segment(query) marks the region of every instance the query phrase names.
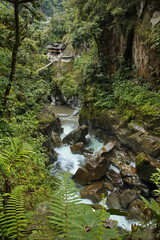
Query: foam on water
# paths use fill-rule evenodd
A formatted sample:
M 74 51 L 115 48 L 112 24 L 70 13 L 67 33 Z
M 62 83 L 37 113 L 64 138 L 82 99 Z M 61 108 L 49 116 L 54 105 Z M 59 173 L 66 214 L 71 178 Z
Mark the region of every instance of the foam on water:
M 131 229 L 132 222 L 133 224 L 134 222 L 130 220 L 127 220 L 125 216 L 114 215 L 110 215 L 110 219 L 115 220 L 118 222 L 117 225 L 118 226 L 126 229 L 130 231 Z
M 69 173 L 75 174 L 75 173 L 81 164 L 82 165 L 84 162 L 84 156 L 79 154 L 73 154 L 71 151 L 70 146 L 66 145 L 64 145 L 60 147 L 55 149 L 55 150 L 58 154 L 58 163 L 61 168 L 61 170 L 71 172 Z
M 88 142 L 88 147 L 87 145 L 86 149 L 93 149 L 94 153 L 96 152 L 104 145 L 103 142 L 100 141 L 96 138 L 92 137 L 88 134 L 86 138 L 87 138 Z

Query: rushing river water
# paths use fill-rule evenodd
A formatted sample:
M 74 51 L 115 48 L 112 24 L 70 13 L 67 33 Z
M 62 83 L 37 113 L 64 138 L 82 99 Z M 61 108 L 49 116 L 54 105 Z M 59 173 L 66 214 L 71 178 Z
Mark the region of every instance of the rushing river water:
M 80 154 L 73 154 L 70 149 L 70 145 L 65 144 L 60 147 L 55 149 L 58 155 L 58 159 L 55 165 L 56 166 L 58 165 L 60 170 L 69 172 L 73 175 L 81 165 L 82 166 L 84 162 L 84 156 Z M 72 115 L 73 111 L 74 110 L 70 108 L 65 106 L 53 106 L 53 110 L 55 114 L 59 115 L 61 122 L 63 130 L 63 134 L 62 132 L 61 137 L 62 139 L 70 132 L 78 127 L 78 116 L 74 116 Z M 88 135 L 87 137 L 88 139 L 88 144 L 87 148 L 91 149 L 95 152 L 99 150 L 103 145 L 103 143 L 97 139 Z M 131 223 L 133 223 L 133 221 L 127 221 L 125 217 L 116 215 L 111 215 L 111 219 L 118 221 L 118 226 L 120 226 L 129 230 L 131 229 Z M 83 202 L 90 204 L 93 203 L 88 199 L 84 199 Z M 115 168 L 115 171 L 119 170 Z M 114 170 L 114 167 L 111 168 Z

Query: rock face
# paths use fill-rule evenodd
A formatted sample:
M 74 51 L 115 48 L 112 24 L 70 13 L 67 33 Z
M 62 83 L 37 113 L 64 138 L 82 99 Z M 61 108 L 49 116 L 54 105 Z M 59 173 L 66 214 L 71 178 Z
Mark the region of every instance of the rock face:
M 97 180 L 104 176 L 106 172 L 109 167 L 110 163 L 110 150 L 111 152 L 115 144 L 111 143 L 108 143 L 100 149 L 97 153 L 92 156 L 88 158 L 86 163 L 83 167 L 79 168 L 73 177 L 73 178 L 76 182 L 80 184 L 85 185 L 89 183 L 94 180 Z
M 83 109 L 80 115 L 80 123 L 87 124 L 92 127 L 95 128 L 99 128 L 105 131 L 106 135 L 108 134 L 114 136 L 118 139 L 120 143 L 130 148 L 133 152 L 137 153 L 140 152 L 144 152 L 154 157 L 159 157 L 160 155 L 160 137 L 152 135 L 146 130 L 141 126 L 136 124 L 132 124 L 127 122 L 122 122 L 120 121 L 120 117 L 116 112 L 115 110 L 110 110 L 106 113 L 101 115 L 101 114 L 96 113 L 92 108 L 92 114 L 89 114 L 90 110 L 89 105 L 85 111 L 85 107 L 83 107 Z
M 74 130 L 67 135 L 63 140 L 63 143 L 72 144 L 74 144 L 80 142 L 85 142 L 86 138 L 85 140 L 85 137 L 88 133 L 88 127 L 85 125 L 84 125 L 80 127 L 75 130 Z

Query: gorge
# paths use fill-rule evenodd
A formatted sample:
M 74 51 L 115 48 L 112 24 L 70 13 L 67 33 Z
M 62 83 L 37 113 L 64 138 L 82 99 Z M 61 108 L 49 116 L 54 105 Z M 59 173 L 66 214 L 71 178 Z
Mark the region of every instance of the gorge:
M 0 183 L 0 240 L 61 240 L 96 239 L 113 240 L 159 240 L 160 220 L 160 86 L 160 6 L 159 0 L 17 0 L 0 0 Z M 127 219 L 123 226 L 121 216 Z M 113 221 L 117 219 L 118 223 Z

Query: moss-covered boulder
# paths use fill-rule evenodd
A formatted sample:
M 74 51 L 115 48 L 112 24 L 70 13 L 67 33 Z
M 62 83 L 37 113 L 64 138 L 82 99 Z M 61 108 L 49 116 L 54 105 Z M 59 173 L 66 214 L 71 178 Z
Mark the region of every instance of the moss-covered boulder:
M 59 134 L 61 133 L 61 122 L 59 118 L 60 117 L 58 117 L 53 113 L 52 109 L 48 107 L 49 108 L 45 107 L 47 108 L 44 108 L 42 112 L 39 115 L 39 131 L 43 134 L 49 137 L 51 137 L 51 135 L 52 131 L 53 131 Z

